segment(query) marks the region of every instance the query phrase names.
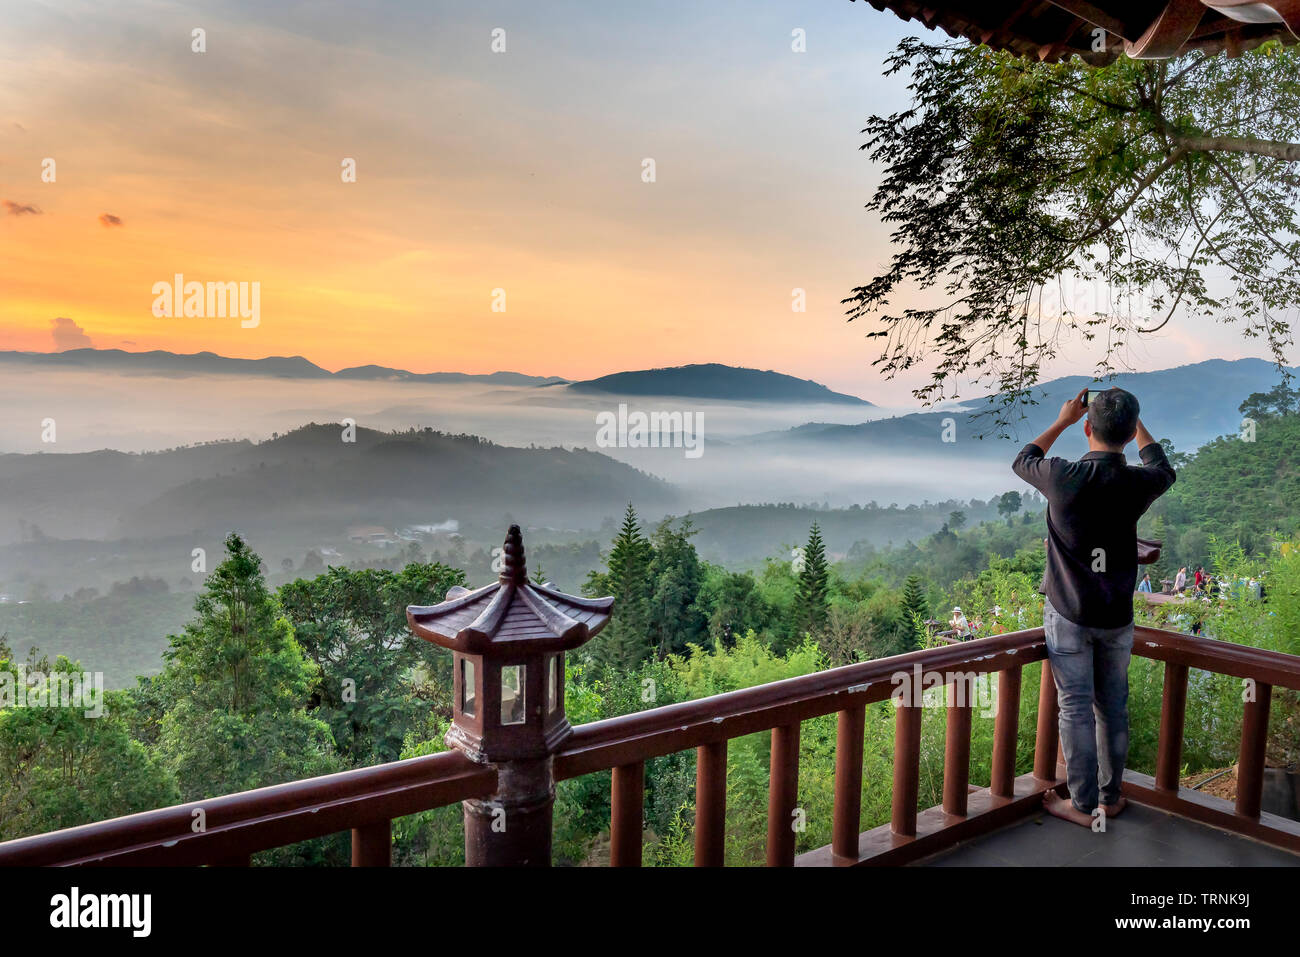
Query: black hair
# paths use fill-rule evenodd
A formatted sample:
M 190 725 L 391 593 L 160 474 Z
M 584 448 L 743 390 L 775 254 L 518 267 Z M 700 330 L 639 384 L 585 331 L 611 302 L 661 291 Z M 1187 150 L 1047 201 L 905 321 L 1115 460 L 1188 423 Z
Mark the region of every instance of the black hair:
M 1122 446 L 1134 437 L 1140 412 L 1139 403 L 1135 396 L 1123 389 L 1114 388 L 1098 393 L 1089 405 L 1087 415 L 1094 435 L 1106 445 Z

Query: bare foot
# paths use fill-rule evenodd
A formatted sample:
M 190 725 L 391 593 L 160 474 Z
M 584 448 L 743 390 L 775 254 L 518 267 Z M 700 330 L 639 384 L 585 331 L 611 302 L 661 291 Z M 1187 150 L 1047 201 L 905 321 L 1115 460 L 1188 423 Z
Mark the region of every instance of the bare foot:
M 1107 817 L 1112 818 L 1118 816 L 1124 809 L 1127 805 L 1127 801 L 1125 797 L 1121 795 L 1114 804 L 1102 804 L 1101 806 Z
M 1053 815 L 1062 819 L 1091 829 L 1092 823 L 1092 817 L 1076 808 L 1069 799 L 1058 796 L 1054 791 L 1050 790 L 1044 793 L 1043 802 L 1044 808 Z

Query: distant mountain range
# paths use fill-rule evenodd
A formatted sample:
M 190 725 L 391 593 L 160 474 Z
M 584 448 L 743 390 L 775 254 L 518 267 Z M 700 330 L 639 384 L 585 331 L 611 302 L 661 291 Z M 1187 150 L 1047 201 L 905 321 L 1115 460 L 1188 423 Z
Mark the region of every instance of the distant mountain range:
M 859 453 L 866 451 L 899 456 L 978 457 L 1004 457 L 1042 432 L 1055 418 L 1062 404 L 1085 387 L 1106 388 L 1116 386 L 1133 392 L 1139 398 L 1143 422 L 1158 439 L 1170 438 L 1177 450 L 1189 451 L 1216 437 L 1238 431 L 1243 418 L 1237 407 L 1252 393 L 1267 391 L 1281 380 L 1276 365 L 1263 359 L 1211 360 L 1161 371 L 1120 374 L 1100 384 L 1085 376 L 1069 376 L 1039 384 L 1033 391 L 1037 404 L 1023 408 L 1024 418 L 1012 423 L 1014 434 L 1001 439 L 989 433 L 993 424 L 985 413 L 991 408 L 987 399 L 966 403 L 961 411 L 925 411 L 853 425 L 809 423 L 785 431 L 764 433 L 750 438 L 751 447 L 771 452 L 809 455 L 825 451 Z M 1074 457 L 1088 450 L 1081 429 L 1072 429 L 1052 452 Z M 949 421 L 951 441 L 943 440 Z
M 657 396 L 749 402 L 782 402 L 852 404 L 870 407 L 872 403 L 855 396 L 835 392 L 820 383 L 774 372 L 710 363 L 616 373 L 589 380 L 571 383 L 567 388 L 571 392 L 620 396 Z
M 229 358 L 210 352 L 180 354 L 167 351 L 132 352 L 116 349 L 83 348 L 51 353 L 0 351 L 0 364 L 137 374 L 181 376 L 210 374 L 239 375 L 297 379 L 329 379 L 429 383 L 478 383 L 505 386 L 535 387 L 565 385 L 574 393 L 591 395 L 634 396 L 658 396 L 723 401 L 851 404 L 870 407 L 872 403 L 855 396 L 835 392 L 821 384 L 779 373 L 710 363 L 616 373 L 589 380 L 573 382 L 557 376 L 536 376 L 507 371 L 479 374 L 452 372 L 418 373 L 373 364 L 347 368 L 332 373 L 301 356 L 250 359 Z
M 351 367 L 332 373 L 300 356 L 247 359 L 224 357 L 211 352 L 180 354 L 167 351 L 132 352 L 116 349 L 81 348 L 61 352 L 45 353 L 9 351 L 0 352 L 0 363 L 122 373 L 176 375 L 220 374 L 305 379 L 331 379 L 441 383 L 476 382 L 499 385 L 538 386 L 558 384 L 568 381 L 558 377 L 534 376 L 505 371 L 488 374 L 472 374 L 453 372 L 417 373 L 374 365 Z

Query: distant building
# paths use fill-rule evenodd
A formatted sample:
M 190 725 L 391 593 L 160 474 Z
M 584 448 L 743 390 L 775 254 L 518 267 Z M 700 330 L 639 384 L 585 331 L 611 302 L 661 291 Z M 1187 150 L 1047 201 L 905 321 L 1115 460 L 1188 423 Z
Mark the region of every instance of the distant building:
M 395 543 L 399 540 L 396 535 L 388 529 L 381 526 L 352 526 L 347 529 L 347 538 L 351 543 L 384 546 Z
M 432 524 L 422 524 L 409 526 L 403 529 L 403 533 L 433 536 L 440 533 L 456 533 L 460 530 L 458 520 L 450 519 L 443 522 Z

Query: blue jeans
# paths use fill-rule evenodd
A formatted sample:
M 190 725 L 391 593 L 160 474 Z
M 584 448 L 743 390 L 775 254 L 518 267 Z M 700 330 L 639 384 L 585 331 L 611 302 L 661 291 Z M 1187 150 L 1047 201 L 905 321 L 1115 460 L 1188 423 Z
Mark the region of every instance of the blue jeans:
M 1044 626 L 1050 663 L 1058 694 L 1060 738 L 1067 768 L 1067 782 L 1074 808 L 1090 815 L 1099 802 L 1110 805 L 1119 799 L 1129 740 L 1128 715 L 1128 669 L 1133 643 L 1133 623 L 1115 629 L 1090 628 L 1066 620 L 1046 601 L 1044 612 Z

